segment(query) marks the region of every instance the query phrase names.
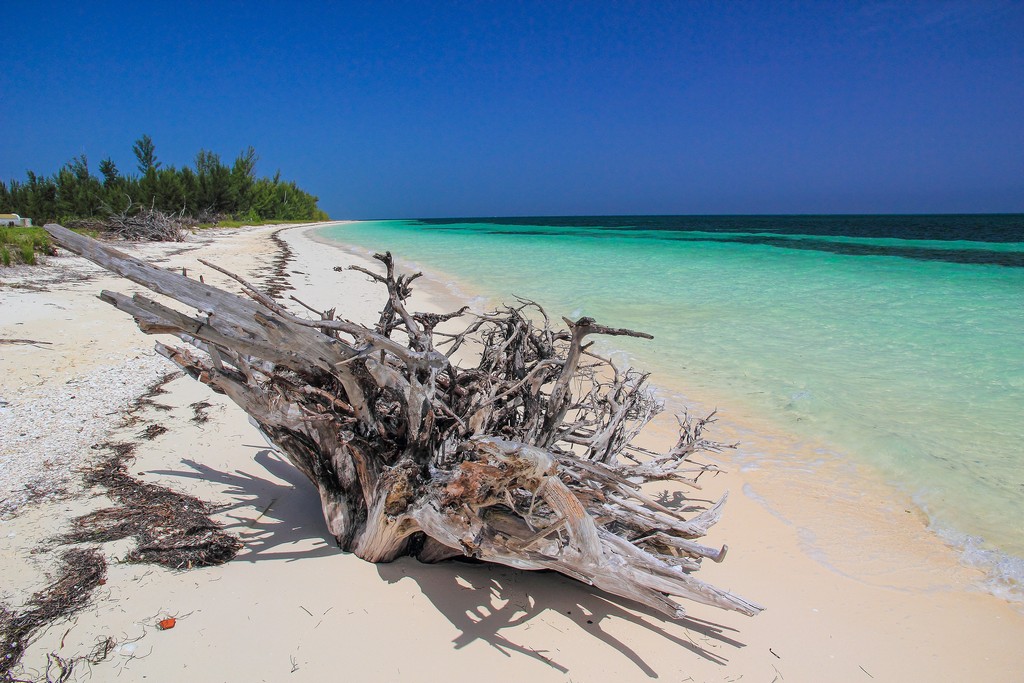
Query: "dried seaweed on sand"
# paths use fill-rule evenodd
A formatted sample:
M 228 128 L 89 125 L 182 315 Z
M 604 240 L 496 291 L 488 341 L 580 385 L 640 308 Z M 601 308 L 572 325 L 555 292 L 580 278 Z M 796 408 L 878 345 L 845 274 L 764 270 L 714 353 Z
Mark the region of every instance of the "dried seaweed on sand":
M 127 463 L 133 451 L 132 443 L 101 444 L 113 453 L 86 472 L 84 480 L 87 485 L 102 487 L 118 505 L 95 511 L 78 518 L 74 529 L 60 538 L 62 543 L 102 543 L 134 537 L 138 545 L 122 560 L 128 562 L 153 563 L 175 569 L 184 569 L 222 564 L 232 559 L 241 547 L 240 540 L 226 533 L 210 516 L 214 511 L 212 506 L 192 496 L 138 480 L 127 472 Z

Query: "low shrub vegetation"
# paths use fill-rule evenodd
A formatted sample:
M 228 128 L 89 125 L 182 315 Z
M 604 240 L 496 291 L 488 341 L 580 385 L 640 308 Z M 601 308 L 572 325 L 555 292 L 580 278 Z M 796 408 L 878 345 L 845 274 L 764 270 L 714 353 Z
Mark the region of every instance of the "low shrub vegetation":
M 41 227 L 14 227 L 6 226 L 0 228 L 0 264 L 7 266 L 21 264 L 36 265 L 38 261 L 37 254 L 53 254 L 53 247 L 47 234 Z

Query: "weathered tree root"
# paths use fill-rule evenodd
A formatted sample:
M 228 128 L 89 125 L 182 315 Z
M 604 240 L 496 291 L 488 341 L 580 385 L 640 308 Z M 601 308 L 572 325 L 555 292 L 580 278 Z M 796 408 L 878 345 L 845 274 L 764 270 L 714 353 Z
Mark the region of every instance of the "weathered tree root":
M 606 327 L 589 318 L 565 322 L 568 329 L 556 330 L 542 309 L 531 301 L 476 317 L 459 333 L 441 332 L 437 326 L 465 314 L 465 309 L 448 315 L 412 313 L 406 307 L 415 275 L 396 274 L 391 254 L 376 255 L 386 272 L 353 267 L 386 287 L 387 300 L 373 330 L 337 317 L 333 308 L 312 320 L 297 316 L 248 281 L 206 262 L 237 281 L 249 299 L 153 266 L 53 224 L 45 228 L 62 247 L 200 312 L 190 316 L 143 296 L 103 291 L 100 298 L 134 317 L 143 332 L 174 335 L 195 349 L 155 346 L 184 371 L 240 405 L 265 434 L 318 489 L 327 526 L 341 547 L 371 562 L 386 562 L 407 554 L 429 562 L 462 555 L 525 569 L 551 569 L 679 618 L 685 611 L 672 597 L 681 597 L 754 616 L 762 607 L 692 577 L 704 557 L 720 561 L 726 552 L 696 542 L 719 518 L 725 498 L 688 519 L 643 493 L 644 482 L 671 479 L 693 485 L 705 467 L 689 460 L 694 453 L 724 447 L 703 437 L 706 420 L 681 419 L 680 439 L 668 453 L 655 454 L 631 443 L 660 408 L 645 387 L 646 374 L 621 369 L 590 351 L 585 338 L 596 334 L 647 337 L 644 333 Z M 464 369 L 450 359 L 472 345 L 480 349 Z

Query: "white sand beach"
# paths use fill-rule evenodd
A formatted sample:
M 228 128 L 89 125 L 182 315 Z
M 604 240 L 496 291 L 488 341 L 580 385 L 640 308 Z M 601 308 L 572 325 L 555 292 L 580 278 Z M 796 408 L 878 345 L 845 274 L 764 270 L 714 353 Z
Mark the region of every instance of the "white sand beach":
M 367 681 L 644 681 L 1019 681 L 1024 675 L 1024 616 L 1019 608 L 979 589 L 981 573 L 966 567 L 910 512 L 902 525 L 876 512 L 888 504 L 869 490 L 840 501 L 772 478 L 770 470 L 741 471 L 722 456 L 728 474 L 712 479 L 702 497 L 731 493 L 723 518 L 706 540 L 731 547 L 723 564 L 705 563 L 699 576 L 767 607 L 755 618 L 688 603 L 688 618 L 677 622 L 559 575 L 456 562 L 426 565 L 408 558 L 377 566 L 337 550 L 323 523 L 317 494 L 302 475 L 271 449 L 240 408 L 186 376 L 174 379 L 126 426 L 123 413 L 148 385 L 176 368 L 152 351 L 154 339 L 139 332 L 131 319 L 95 297 L 103 289 L 134 293 L 140 289 L 64 252 L 41 268 L 0 270 L 0 339 L 36 341 L 0 345 L 0 600 L 15 611 L 47 584 L 61 550 L 53 541 L 76 517 L 110 502 L 83 487 L 76 470 L 98 455 L 93 443 L 137 441 L 133 475 L 222 506 L 215 517 L 244 544 L 236 559 L 221 566 L 181 571 L 116 561 L 131 549 L 125 541 L 104 546 L 109 575 L 83 610 L 39 632 L 24 655 L 20 678 L 42 677 L 49 652 L 68 659 L 85 656 L 106 637 L 117 642 L 102 662 L 76 664 L 73 680 L 314 681 L 344 679 Z M 367 263 L 363 256 L 314 240 L 310 226 L 201 231 L 182 244 L 124 245 L 127 252 L 237 291 L 224 277 L 197 262 L 202 257 L 261 284 L 273 275 L 281 239 L 291 253 L 283 272 L 295 297 L 361 323 L 375 319 L 383 296 L 381 287 L 359 273 L 333 271 L 334 266 Z M 863 550 L 846 543 L 850 561 L 833 566 L 808 553 L 790 509 L 858 528 Z M 444 288 L 426 282 L 413 298 L 416 310 L 449 310 Z M 167 429 L 150 440 L 139 435 L 151 423 Z M 195 404 L 206 401 L 206 422 L 195 422 Z M 885 558 L 869 571 L 856 558 Z M 174 629 L 159 630 L 159 620 L 176 617 Z

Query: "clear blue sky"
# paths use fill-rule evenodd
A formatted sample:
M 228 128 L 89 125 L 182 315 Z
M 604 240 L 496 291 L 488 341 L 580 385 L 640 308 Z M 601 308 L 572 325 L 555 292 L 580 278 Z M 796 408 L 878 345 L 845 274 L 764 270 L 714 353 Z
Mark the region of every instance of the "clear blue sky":
M 578 2 L 479 2 L 462 3 L 94 3 L 9 2 L 3 10 L 6 37 L 0 55 L 0 179 L 23 178 L 26 168 L 50 174 L 74 155 L 86 153 L 93 167 L 109 154 L 122 170 L 134 170 L 131 144 L 142 132 L 151 135 L 163 164 L 188 165 L 199 148 L 213 149 L 229 161 L 248 144 L 256 147 L 264 176 L 277 170 L 318 196 L 331 217 L 392 217 L 662 213 L 1024 212 L 1024 2 Z

